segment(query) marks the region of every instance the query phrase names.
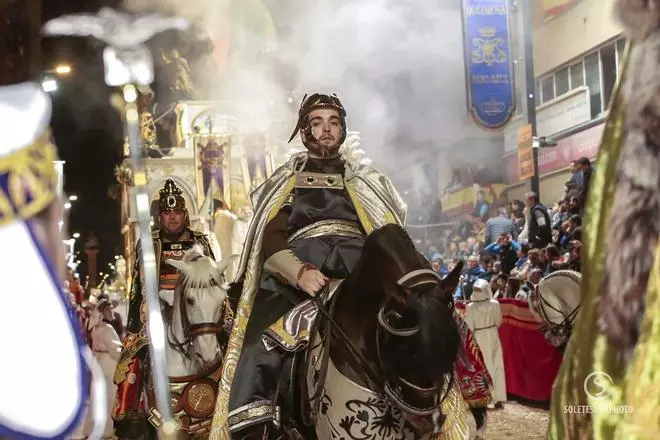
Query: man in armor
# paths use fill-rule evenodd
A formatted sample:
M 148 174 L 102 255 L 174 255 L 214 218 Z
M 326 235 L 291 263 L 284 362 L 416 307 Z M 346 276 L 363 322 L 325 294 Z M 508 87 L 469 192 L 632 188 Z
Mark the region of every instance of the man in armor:
M 346 112 L 336 95 L 314 94 L 303 100 L 290 142 L 298 133 L 308 151 L 296 154 L 253 193 L 254 217 L 250 225 L 236 278 L 241 295 L 234 332 L 230 341 L 219 396 L 220 401 L 229 402 L 228 407 L 215 413 L 214 426 L 228 426 L 234 438 L 262 437 L 279 424 L 276 389 L 280 378 L 295 352 L 307 343 L 309 321 L 289 330 L 275 324 L 307 299 L 317 295 L 331 279 L 344 279 L 353 269 L 360 256 L 365 237 L 373 230 L 390 223 L 405 224 L 406 207 L 387 177 L 368 167 L 340 156 L 339 149 L 346 137 Z M 232 386 L 231 372 L 236 371 Z
M 145 293 L 143 289 L 143 275 L 141 267 L 140 245 L 139 240 L 135 248 L 138 258 L 135 264 L 130 292 L 127 328 L 123 348 L 114 379 L 118 387 L 113 413 L 117 435 L 121 438 L 137 439 L 150 437 L 152 430 L 147 420 L 148 416 L 145 412 L 143 393 L 149 367 L 148 352 L 149 339 L 146 326 L 147 308 Z M 159 277 L 158 284 L 160 290 L 174 290 L 178 280 L 178 272 L 174 267 L 164 262 L 168 259 L 182 260 L 185 252 L 197 244 L 203 248 L 204 254 L 214 258 L 208 239 L 204 234 L 191 230 L 189 216 L 181 190 L 172 179 L 167 179 L 164 186 L 159 192 L 159 229 L 154 230 L 152 234 Z

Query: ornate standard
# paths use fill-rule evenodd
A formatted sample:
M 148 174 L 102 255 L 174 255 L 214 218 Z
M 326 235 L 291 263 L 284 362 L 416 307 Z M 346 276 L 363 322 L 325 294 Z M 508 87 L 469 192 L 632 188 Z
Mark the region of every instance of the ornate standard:
M 47 22 L 43 29 L 46 35 L 61 35 L 92 36 L 108 44 L 103 53 L 106 84 L 113 87 L 122 87 L 125 104 L 125 120 L 131 155 L 136 167 L 134 178 L 134 191 L 140 235 L 144 237 L 151 237 L 150 214 L 150 205 L 146 174 L 141 152 L 139 117 L 137 105 L 138 92 L 136 86 L 147 86 L 154 81 L 153 57 L 144 43 L 158 33 L 171 29 L 185 30 L 189 24 L 183 19 L 167 17 L 156 14 L 141 15 L 136 17 L 103 7 L 96 16 L 84 14 L 66 15 Z M 169 403 L 169 383 L 166 371 L 164 323 L 161 316 L 157 291 L 158 276 L 153 244 L 152 240 L 141 240 L 141 245 L 148 311 L 148 329 L 151 342 L 150 349 L 153 379 L 155 383 L 157 407 L 163 421 L 162 434 L 165 438 L 173 438 L 176 432 L 176 427 Z

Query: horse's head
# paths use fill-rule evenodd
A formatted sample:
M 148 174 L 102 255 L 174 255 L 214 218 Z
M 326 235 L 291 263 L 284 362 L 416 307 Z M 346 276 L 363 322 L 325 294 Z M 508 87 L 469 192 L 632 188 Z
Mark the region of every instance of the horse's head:
M 212 258 L 204 255 L 201 249 L 195 247 L 188 251 L 182 260 L 167 260 L 167 263 L 176 268 L 180 273 L 176 289 L 171 295 L 165 292 L 160 297 L 173 306 L 172 333 L 179 339 L 178 343 L 186 345 L 190 344 L 192 349 L 189 353 L 194 360 L 204 366 L 216 361 L 221 354 L 218 342 L 217 335 L 225 330 L 221 321 L 226 292 L 223 273 L 231 263 L 231 259 L 217 264 Z
M 366 240 L 359 268 L 361 277 L 366 276 L 360 284 L 369 285 L 373 295 L 380 295 L 378 311 L 377 348 L 379 360 L 387 381 L 388 393 L 406 412 L 418 415 L 427 415 L 437 408 L 437 397 L 445 391 L 452 375 L 459 348 L 459 338 L 457 326 L 453 313 L 453 302 L 452 295 L 458 283 L 463 263 L 459 263 L 449 275 L 443 279 L 433 270 L 430 262 L 416 250 L 412 241 L 403 228 L 395 225 L 388 225 L 373 232 Z
M 570 270 L 559 270 L 543 278 L 534 289 L 529 298 L 530 312 L 543 324 L 541 329 L 549 343 L 557 347 L 565 346 L 572 332 L 573 324 L 577 316 L 581 300 L 581 291 L 582 277 L 580 273 Z

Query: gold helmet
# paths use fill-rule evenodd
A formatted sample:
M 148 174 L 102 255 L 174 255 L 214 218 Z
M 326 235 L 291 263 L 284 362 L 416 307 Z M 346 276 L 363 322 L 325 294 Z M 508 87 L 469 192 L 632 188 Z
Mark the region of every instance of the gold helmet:
M 159 192 L 160 196 L 159 203 L 159 209 L 161 213 L 169 211 L 180 210 L 187 211 L 185 204 L 185 200 L 182 195 L 183 191 L 175 183 L 172 179 L 167 179 L 163 187 Z

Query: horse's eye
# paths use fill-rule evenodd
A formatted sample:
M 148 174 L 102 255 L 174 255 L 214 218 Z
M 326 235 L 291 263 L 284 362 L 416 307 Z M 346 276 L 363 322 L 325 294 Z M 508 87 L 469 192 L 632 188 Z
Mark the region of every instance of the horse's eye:
M 192 298 L 186 298 L 186 302 L 187 304 L 192 306 L 193 304 L 194 306 L 195 300 Z

